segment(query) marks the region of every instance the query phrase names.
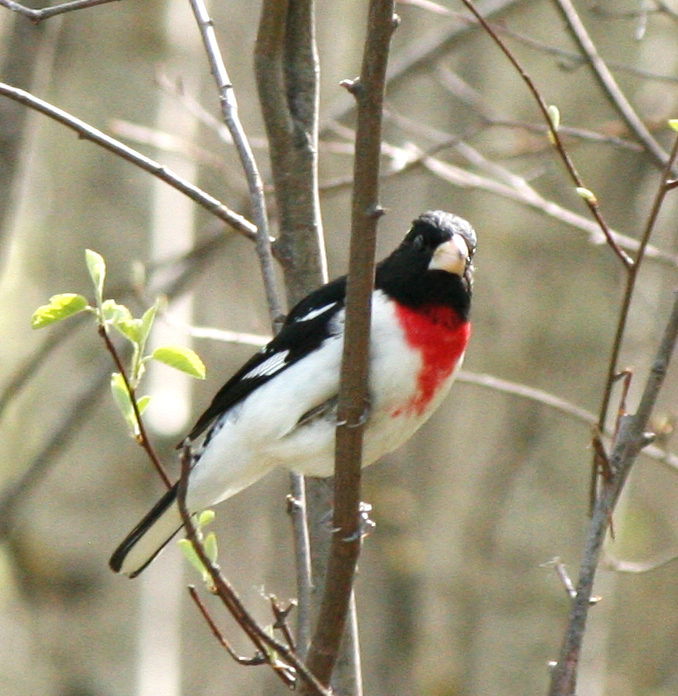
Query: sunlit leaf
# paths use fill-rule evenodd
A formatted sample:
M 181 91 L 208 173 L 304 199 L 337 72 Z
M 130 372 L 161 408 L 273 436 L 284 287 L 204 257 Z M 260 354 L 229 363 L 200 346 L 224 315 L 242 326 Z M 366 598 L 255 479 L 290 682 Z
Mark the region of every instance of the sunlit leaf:
M 202 361 L 196 353 L 190 349 L 182 346 L 162 346 L 155 349 L 152 354 L 152 358 L 199 379 L 205 379 L 206 369 Z
M 137 398 L 137 405 L 140 415 L 143 415 L 151 400 L 151 396 L 147 395 Z
M 204 549 L 207 556 L 212 563 L 216 563 L 218 556 L 217 540 L 216 536 L 214 532 L 209 532 L 206 536 L 203 543 Z
M 95 294 L 98 305 L 101 305 L 103 298 L 103 290 L 106 272 L 105 261 L 101 255 L 94 251 L 87 249 L 85 253 L 87 267 L 94 286 Z
M 54 296 L 50 298 L 49 303 L 36 309 L 32 316 L 31 321 L 32 328 L 36 329 L 44 327 L 81 312 L 88 308 L 87 299 L 82 295 L 71 293 L 62 293 Z
M 186 558 L 197 571 L 203 575 L 205 574 L 206 570 L 202 562 L 196 552 L 190 540 L 188 539 L 180 539 L 178 542 L 179 547 Z
M 110 386 L 112 395 L 117 406 L 132 433 L 136 436 L 139 432 L 138 425 L 131 400 L 131 397 L 128 391 L 121 373 L 115 372 L 111 376 Z
M 159 306 L 160 300 L 156 300 L 153 306 L 145 311 L 140 321 L 140 337 L 139 342 L 142 347 L 143 348 L 150 334 Z
M 201 512 L 198 518 L 198 527 L 202 528 L 208 525 L 214 520 L 215 516 L 215 511 L 208 509 Z

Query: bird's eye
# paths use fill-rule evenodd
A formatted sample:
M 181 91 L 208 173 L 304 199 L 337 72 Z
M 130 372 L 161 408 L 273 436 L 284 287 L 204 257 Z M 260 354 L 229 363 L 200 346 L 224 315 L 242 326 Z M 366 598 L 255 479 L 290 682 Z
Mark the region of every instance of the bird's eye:
M 424 241 L 422 235 L 418 235 L 414 238 L 413 243 L 413 249 L 416 251 L 420 251 L 423 249 L 424 245 Z

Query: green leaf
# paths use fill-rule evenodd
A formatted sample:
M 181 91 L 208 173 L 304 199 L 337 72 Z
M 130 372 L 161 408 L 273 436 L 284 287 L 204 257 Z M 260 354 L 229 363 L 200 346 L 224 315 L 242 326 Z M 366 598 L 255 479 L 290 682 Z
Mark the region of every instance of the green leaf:
M 206 570 L 202 562 L 198 556 L 190 540 L 185 538 L 179 540 L 178 544 L 182 552 L 186 558 L 196 570 L 204 576 L 206 572 Z
M 31 325 L 33 329 L 42 328 L 88 309 L 87 299 L 82 295 L 71 293 L 63 293 L 51 297 L 48 304 L 42 306 L 35 310 L 31 319 Z
M 182 346 L 162 346 L 155 349 L 152 354 L 152 358 L 199 379 L 205 379 L 206 369 L 202 361 L 196 353 L 190 349 Z
M 137 399 L 137 405 L 140 415 L 143 415 L 151 400 L 151 396 L 145 395 Z
M 214 565 L 217 561 L 218 555 L 217 540 L 214 532 L 210 532 L 205 538 L 203 542 L 204 549 L 207 556 Z
M 215 513 L 212 509 L 208 509 L 201 512 L 198 517 L 197 524 L 198 527 L 201 528 L 205 527 L 213 521 L 215 517 Z
M 112 395 L 117 406 L 128 426 L 131 432 L 134 436 L 138 435 L 139 431 L 138 425 L 131 400 L 131 397 L 128 391 L 121 373 L 115 372 L 111 376 L 110 386 Z
M 182 539 L 178 541 L 179 547 L 186 558 L 191 564 L 201 575 L 203 581 L 207 586 L 210 591 L 214 591 L 214 587 L 210 575 L 197 554 L 190 540 L 188 539 Z
M 103 299 L 103 288 L 105 279 L 106 271 L 105 261 L 101 255 L 94 251 L 87 249 L 85 253 L 87 267 L 94 286 L 96 300 L 98 306 L 101 306 Z
M 146 342 L 150 334 L 160 303 L 160 299 L 157 299 L 153 306 L 148 309 L 142 316 L 140 322 L 140 336 L 139 340 L 140 350 L 143 352 Z

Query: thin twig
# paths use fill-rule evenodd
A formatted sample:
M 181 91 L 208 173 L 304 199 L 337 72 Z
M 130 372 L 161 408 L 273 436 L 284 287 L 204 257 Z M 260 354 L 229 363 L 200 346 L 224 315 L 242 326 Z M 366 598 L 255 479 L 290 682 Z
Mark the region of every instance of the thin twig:
M 65 407 L 66 415 L 51 431 L 49 439 L 32 458 L 21 475 L 0 493 L 0 537 L 13 527 L 18 506 L 43 478 L 51 466 L 57 462 L 59 456 L 79 430 L 80 423 L 86 420 L 97 399 L 110 381 L 110 363 L 107 359 L 89 380 L 86 390 Z M 178 296 L 205 265 L 215 256 L 214 252 L 228 239 L 220 232 L 214 235 L 175 261 L 176 271 L 169 280 L 157 287 L 157 292 L 171 299 Z M 67 332 L 60 334 L 57 329 L 58 341 L 47 340 L 36 352 L 34 356 L 30 356 L 8 385 L 3 395 L 3 405 L 9 402 L 28 381 L 35 376 L 40 364 L 44 364 L 53 350 L 62 344 Z M 112 292 L 114 297 L 130 295 L 130 288 L 122 289 Z M 70 331 L 72 336 L 73 323 L 84 322 L 87 318 L 83 313 L 81 321 L 79 316 L 71 318 Z
M 173 486 L 148 436 L 139 408 L 136 398 L 135 391 L 128 378 L 125 367 L 109 335 L 105 324 L 99 324 L 98 331 L 114 361 L 117 369 L 122 378 L 133 410 L 134 416 L 138 429 L 138 435 L 136 439 L 145 451 L 163 482 L 168 489 Z
M 670 564 L 678 560 L 678 554 L 674 552 L 669 553 L 649 561 L 641 562 L 622 561 L 611 556 L 608 550 L 605 553 L 602 563 L 604 567 L 621 573 L 634 574 L 639 574 L 651 572 Z
M 39 9 L 30 8 L 23 5 L 12 0 L 0 0 L 0 5 L 29 18 L 35 25 L 41 21 L 57 15 L 72 11 L 74 11 L 112 2 L 114 0 L 75 0 L 45 8 Z
M 647 252 L 649 241 L 665 198 L 667 194 L 671 189 L 670 180 L 672 169 L 678 155 L 678 135 L 677 135 L 668 159 L 649 214 L 638 249 L 633 267 L 630 268 L 626 278 L 626 284 L 619 317 L 610 356 L 606 381 L 598 419 L 598 426 L 600 430 L 604 430 L 610 403 L 613 388 L 618 370 L 618 363 L 638 274 Z M 590 495 L 590 505 L 592 509 L 596 493 L 597 470 L 594 465 L 591 472 Z
M 37 97 L 24 90 L 13 87 L 4 83 L 0 83 L 0 94 L 31 108 L 61 123 L 76 132 L 81 138 L 89 140 L 158 178 L 184 194 L 250 240 L 256 240 L 257 227 L 240 215 L 231 210 L 220 201 L 193 184 L 182 178 L 163 165 L 145 156 L 121 142 L 107 135 L 83 121 Z
M 242 165 L 248 185 L 254 220 L 257 230 L 255 239 L 257 252 L 259 259 L 270 318 L 274 327 L 279 326 L 284 314 L 276 284 L 264 189 L 261 177 L 250 145 L 238 115 L 238 105 L 234 90 L 227 72 L 217 40 L 213 24 L 203 0 L 190 0 L 193 11 L 201 34 L 212 72 L 219 91 L 222 115 L 231 135 Z
M 391 89 L 401 84 L 406 78 L 420 71 L 429 69 L 431 64 L 448 53 L 452 47 L 478 28 L 476 22 L 465 22 L 460 26 L 437 26 L 423 36 L 418 33 L 411 42 L 399 51 L 390 64 L 387 73 L 387 87 Z M 321 133 L 335 121 L 342 121 L 355 111 L 355 101 L 344 96 L 328 108 L 326 125 L 321 128 Z M 486 0 L 480 4 L 480 10 L 484 16 L 489 17 L 505 12 L 518 4 L 525 6 L 525 0 Z
M 530 207 L 569 226 L 587 233 L 592 244 L 601 245 L 607 240 L 595 222 L 542 196 L 524 178 L 497 164 L 489 161 L 468 145 L 464 144 L 465 156 L 473 154 L 472 161 L 478 167 L 490 169 L 504 181 L 499 181 L 462 168 L 433 156 L 440 148 L 459 145 L 459 138 L 453 138 L 447 143 L 436 145 L 428 150 L 420 150 L 411 144 L 406 148 L 394 146 L 386 142 L 382 143 L 383 154 L 390 157 L 397 167 L 382 174 L 382 178 L 394 177 L 417 168 L 424 168 L 445 181 L 461 188 L 478 189 L 497 195 Z M 645 257 L 678 268 L 678 256 L 650 245 L 645 248 Z M 637 252 L 640 246 L 638 240 L 610 228 L 610 233 L 618 245 L 628 252 Z M 353 181 L 352 175 L 329 183 L 330 187 L 334 190 L 351 186 Z M 351 129 L 333 123 L 333 129 L 347 136 L 353 133 Z M 324 184 L 321 189 L 328 190 L 328 185 Z
M 563 144 L 557 129 L 554 124 L 548 107 L 532 79 L 515 56 L 482 15 L 471 0 L 462 0 L 463 3 L 476 18 L 488 34 L 504 54 L 523 80 L 534 98 L 549 128 L 549 136 L 577 189 L 585 191 L 587 190 L 576 168 Z M 630 268 L 634 262 L 617 243 L 600 210 L 597 199 L 593 196 L 582 196 L 582 199 L 589 209 L 599 226 L 612 250 L 626 268 Z
M 549 696 L 572 696 L 575 692 L 581 649 L 584 638 L 594 579 L 599 562 L 604 540 L 614 509 L 634 462 L 646 442 L 645 430 L 660 390 L 663 384 L 678 337 L 678 293 L 676 293 L 669 318 L 635 415 L 624 417 L 614 442 L 609 460 L 612 474 L 609 480 L 604 482 L 595 504 L 589 525 L 577 588 L 577 593 L 572 606 L 567 629 L 558 662 L 552 673 Z
M 600 56 L 596 48 L 573 5 L 569 0 L 556 0 L 556 4 L 578 46 L 584 54 L 593 71 L 594 75 L 604 94 L 636 137 L 655 161 L 659 167 L 665 167 L 669 161 L 669 156 L 654 138 L 637 114 L 619 87 L 604 61 Z
M 219 629 L 208 610 L 200 598 L 195 587 L 189 584 L 188 590 L 192 599 L 200 611 L 213 634 L 234 660 L 241 665 L 250 666 L 257 666 L 267 663 L 266 657 L 259 653 L 250 659 L 239 655 L 232 647 L 230 643 Z
M 234 589 L 215 564 L 208 557 L 202 544 L 198 539 L 191 515 L 186 507 L 186 494 L 190 470 L 190 454 L 185 447 L 181 457 L 181 474 L 178 485 L 177 502 L 186 533 L 198 557 L 209 574 L 217 594 L 233 617 L 260 653 L 267 658 L 267 662 L 278 676 L 289 687 L 296 683 L 286 665 L 281 665 L 276 662 L 273 653 L 278 653 L 297 673 L 310 694 L 321 696 L 331 696 L 309 669 L 298 657 L 294 651 L 272 637 L 255 621 L 242 602 Z
M 506 35 L 527 46 L 541 52 L 559 57 L 576 67 L 584 63 L 586 59 L 581 54 L 558 47 L 550 45 L 532 37 L 515 31 L 505 25 L 498 23 L 490 24 L 497 33 Z M 458 21 L 477 25 L 477 21 L 464 14 L 429 0 L 400 0 L 401 4 L 416 6 L 433 13 L 450 17 Z M 608 63 L 609 67 L 620 72 L 625 72 L 643 78 L 674 83 L 678 82 L 678 77 L 667 75 L 661 75 L 624 64 L 616 63 Z M 487 17 L 488 13 L 485 8 L 480 7 L 483 16 Z

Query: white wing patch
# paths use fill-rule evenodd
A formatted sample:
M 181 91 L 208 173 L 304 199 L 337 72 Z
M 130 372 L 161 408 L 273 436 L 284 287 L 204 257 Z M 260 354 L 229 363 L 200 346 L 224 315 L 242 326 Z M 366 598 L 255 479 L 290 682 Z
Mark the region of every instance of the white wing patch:
M 285 350 L 276 353 L 257 366 L 245 375 L 242 379 L 249 379 L 266 376 L 272 376 L 283 368 L 286 364 L 286 360 L 290 352 L 289 350 Z
M 323 314 L 331 309 L 337 305 L 336 301 L 331 303 L 315 309 L 300 317 L 295 320 L 295 324 L 297 322 L 309 321 Z

